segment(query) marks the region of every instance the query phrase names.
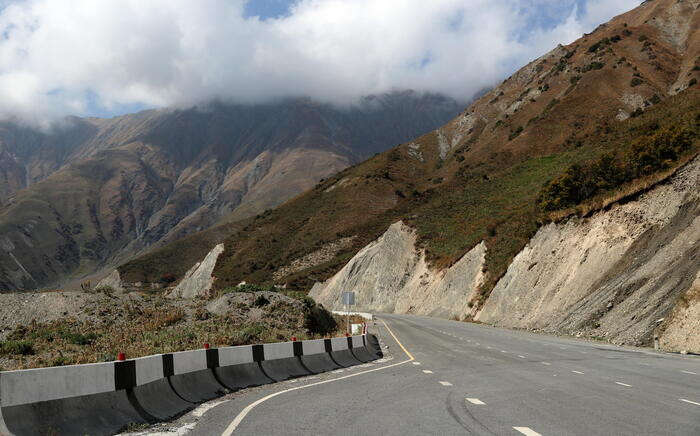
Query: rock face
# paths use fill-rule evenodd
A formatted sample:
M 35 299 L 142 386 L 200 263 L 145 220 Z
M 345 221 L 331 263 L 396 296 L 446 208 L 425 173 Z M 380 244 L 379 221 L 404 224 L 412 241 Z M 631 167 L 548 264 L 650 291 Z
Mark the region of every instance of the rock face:
M 101 280 L 98 283 L 95 287 L 95 289 L 106 288 L 111 288 L 117 291 L 124 292 L 125 288 L 120 276 L 118 270 L 113 270 L 111 273 Z
M 657 187 L 633 201 L 596 214 L 586 220 L 573 219 L 564 224 L 550 224 L 542 228 L 510 265 L 506 274 L 497 284 L 476 319 L 501 326 L 539 329 L 604 337 L 614 342 L 640 345 L 651 343 L 655 322 L 669 313 L 680 296 L 689 289 L 700 267 L 700 187 L 700 158 L 696 158 L 667 183 Z
M 342 309 L 340 297 L 342 291 L 356 291 L 356 310 L 423 314 L 448 318 L 472 316 L 477 320 L 499 326 L 531 329 L 604 338 L 619 344 L 651 345 L 660 319 L 667 318 L 659 329 L 662 349 L 700 352 L 700 290 L 698 277 L 700 264 L 700 157 L 697 157 L 670 179 L 634 200 L 583 219 L 572 219 L 562 224 L 549 224 L 540 229 L 525 249 L 517 255 L 478 313 L 467 305 L 483 278 L 482 268 L 486 251 L 484 243 L 475 247 L 449 269 L 437 273 L 428 269 L 423 256 L 415 247 L 416 238 L 411 229 L 400 222 L 393 224 L 383 236 L 360 251 L 341 271 L 324 283 L 317 283 L 309 294 L 319 302 L 333 309 Z
M 692 286 L 679 300 L 671 314 L 667 317 L 659 328 L 658 334 L 660 347 L 665 350 L 678 352 L 689 351 L 697 353 L 700 347 L 700 272 L 696 277 Z
M 474 291 L 483 280 L 482 268 L 486 251 L 483 243 L 479 244 L 449 269 L 438 272 L 431 271 L 426 264 L 424 254 L 415 248 L 416 237 L 413 231 L 401 222 L 391 225 L 380 238 L 357 253 L 340 272 L 324 283 L 317 283 L 309 293 L 315 300 L 327 307 L 337 310 L 344 309 L 340 300 L 342 291 L 354 291 L 356 295 L 356 305 L 352 310 L 379 312 L 413 313 L 448 318 L 461 318 L 471 310 L 467 305 Z
M 224 251 L 224 244 L 217 244 L 207 255 L 202 261 L 195 264 L 186 274 L 182 280 L 167 296 L 171 298 L 191 298 L 204 295 L 210 290 L 213 282 L 212 272 L 219 256 Z

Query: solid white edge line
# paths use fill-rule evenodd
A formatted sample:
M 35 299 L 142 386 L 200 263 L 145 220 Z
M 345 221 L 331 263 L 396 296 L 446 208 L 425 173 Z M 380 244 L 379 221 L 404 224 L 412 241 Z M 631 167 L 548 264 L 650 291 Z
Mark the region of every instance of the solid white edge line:
M 513 427 L 515 430 L 527 436 L 542 436 L 541 434 L 536 432 L 528 427 Z
M 580 371 L 572 370 L 571 372 L 578 374 L 584 374 L 584 373 Z
M 619 382 L 616 381 L 615 383 L 622 386 L 629 387 L 633 387 L 630 385 L 625 383 Z
M 258 405 L 268 400 L 269 399 L 285 393 L 333 382 L 373 372 L 401 365 L 413 361 L 414 357 L 408 352 L 393 334 L 386 324 L 384 323 L 386 327 L 397 342 L 406 353 L 409 358 L 407 360 L 393 364 L 360 372 L 345 376 L 313 383 L 284 390 L 273 393 L 254 402 L 249 405 L 240 412 L 223 432 L 221 436 L 231 436 L 236 429 L 247 415 L 253 409 Z
M 696 405 L 700 406 L 700 403 L 685 399 L 679 399 L 680 401 Z

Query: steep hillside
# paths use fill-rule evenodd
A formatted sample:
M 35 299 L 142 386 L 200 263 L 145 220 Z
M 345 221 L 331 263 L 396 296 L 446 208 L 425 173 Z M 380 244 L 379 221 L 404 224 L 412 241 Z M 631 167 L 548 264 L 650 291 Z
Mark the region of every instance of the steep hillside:
M 167 242 L 224 221 L 231 222 L 260 213 L 313 186 L 317 181 L 389 147 L 438 126 L 460 111 L 457 103 L 444 97 L 403 91 L 367 98 L 353 107 L 339 108 L 302 99 L 251 106 L 215 104 L 186 110 L 155 110 L 109 119 L 71 119 L 51 131 L 43 132 L 5 122 L 0 131 L 0 290 L 29 289 L 57 285 L 72 277 L 81 277 L 107 265 L 124 260 L 152 245 Z
M 342 309 L 340 295 L 343 290 L 355 290 L 357 310 L 422 314 L 458 319 L 472 319 L 506 327 L 533 329 L 604 339 L 623 344 L 652 345 L 655 334 L 660 335 L 664 349 L 700 351 L 700 335 L 694 315 L 700 308 L 696 280 L 700 267 L 700 157 L 696 157 L 668 181 L 635 198 L 584 218 L 573 218 L 561 223 L 551 223 L 542 227 L 510 264 L 506 273 L 497 283 L 482 308 L 474 303 L 484 277 L 485 251 L 484 244 L 479 244 L 452 266 L 442 271 L 433 271 L 426 267 L 424 252 L 415 246 L 415 232 L 401 223 L 394 224 L 376 241 L 364 248 L 340 271 L 326 282 L 316 284 L 309 295 L 329 308 Z
M 242 223 L 242 228 L 226 239 L 214 272 L 217 287 L 231 286 L 241 281 L 276 283 L 307 290 L 335 273 L 362 248 L 382 235 L 391 224 L 400 220 L 416 230 L 417 245 L 425 250 L 428 266 L 438 270 L 450 266 L 483 240 L 486 244 L 485 275 L 477 305 L 482 303 L 515 256 L 534 235 L 542 222 L 576 211 L 578 201 L 592 202 L 588 209 L 620 194 L 619 188 L 632 192 L 664 171 L 679 165 L 695 152 L 698 142 L 682 140 L 681 151 L 645 164 L 659 143 L 674 142 L 672 129 L 681 128 L 683 135 L 696 135 L 700 68 L 699 1 L 664 0 L 644 3 L 633 11 L 622 15 L 566 47 L 560 46 L 522 68 L 443 127 L 335 175 L 285 205 Z M 578 171 L 574 164 L 591 165 L 606 153 L 617 153 L 610 164 L 624 170 L 624 176 L 603 182 L 596 198 L 564 198 L 560 204 L 573 210 L 544 209 L 537 201 L 544 184 L 554 178 Z M 126 281 L 154 281 L 169 270 L 168 264 L 159 264 L 156 257 L 167 254 L 167 249 L 154 256 L 138 259 L 119 268 Z M 188 258 L 190 265 L 202 258 Z

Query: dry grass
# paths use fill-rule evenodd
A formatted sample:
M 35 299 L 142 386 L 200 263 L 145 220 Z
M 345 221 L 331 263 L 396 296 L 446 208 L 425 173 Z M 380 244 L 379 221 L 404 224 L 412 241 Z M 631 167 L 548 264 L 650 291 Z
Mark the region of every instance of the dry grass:
M 96 311 L 96 316 L 86 320 L 72 318 L 46 323 L 36 322 L 15 328 L 0 345 L 0 364 L 4 370 L 88 363 L 114 360 L 118 352 L 124 352 L 129 359 L 147 355 L 202 348 L 204 343 L 209 343 L 212 347 L 286 341 L 293 337 L 301 340 L 321 337 L 310 334 L 305 327 L 305 314 L 302 303 L 292 300 L 282 300 L 259 307 L 243 304 L 222 316 L 206 312 L 206 316 L 202 316 L 203 307 L 199 302 L 181 308 L 161 296 L 149 296 L 148 299 L 124 302 L 113 300 L 111 304 L 99 307 Z M 345 324 L 337 317 L 338 328 L 328 336 L 343 336 Z

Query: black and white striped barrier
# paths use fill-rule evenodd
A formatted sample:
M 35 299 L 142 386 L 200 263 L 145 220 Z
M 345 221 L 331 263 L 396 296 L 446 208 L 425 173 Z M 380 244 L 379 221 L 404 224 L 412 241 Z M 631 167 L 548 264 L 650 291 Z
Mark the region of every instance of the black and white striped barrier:
M 0 434 L 26 435 L 43 434 L 113 434 L 132 424 L 151 423 L 171 419 L 188 411 L 198 404 L 237 389 L 254 386 L 354 365 L 382 357 L 375 336 L 366 334 L 361 336 L 243 346 L 224 347 L 163 354 L 122 361 L 0 372 Z

